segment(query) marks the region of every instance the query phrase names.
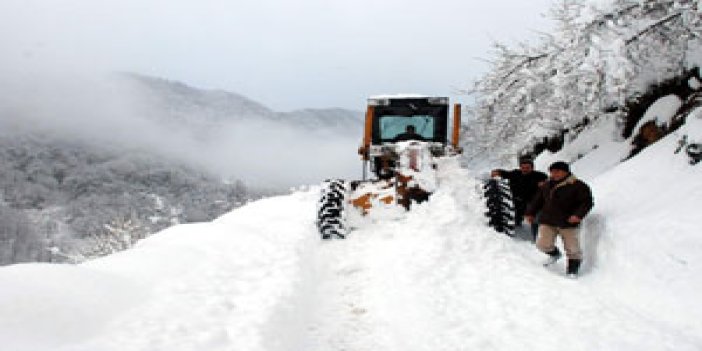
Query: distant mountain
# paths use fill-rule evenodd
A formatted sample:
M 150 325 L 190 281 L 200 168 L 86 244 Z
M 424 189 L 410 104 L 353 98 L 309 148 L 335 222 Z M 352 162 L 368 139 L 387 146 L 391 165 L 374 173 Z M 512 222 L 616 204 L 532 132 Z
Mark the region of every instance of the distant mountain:
M 277 112 L 257 102 L 238 94 L 219 90 L 202 90 L 175 81 L 133 74 L 121 74 L 121 80 L 130 110 L 143 123 L 150 125 L 128 133 L 129 143 L 144 143 L 149 149 L 165 155 L 178 157 L 214 173 L 243 180 L 248 185 L 286 189 L 293 186 L 320 182 L 329 177 L 356 176 L 360 167 L 356 151 L 363 132 L 363 113 L 339 108 L 317 109 L 303 109 L 286 112 Z M 151 131 L 146 138 L 143 131 Z
M 137 90 L 134 95 L 141 107 L 150 116 L 168 124 L 177 124 L 195 131 L 206 133 L 218 128 L 224 123 L 261 121 L 272 122 L 280 126 L 302 129 L 327 129 L 338 132 L 346 132 L 350 129 L 359 131 L 362 124 L 363 116 L 362 112 L 338 108 L 320 109 L 305 109 L 288 112 L 276 112 L 261 104 L 239 94 L 218 90 L 204 90 L 191 87 L 180 82 L 134 74 L 124 74 L 123 77 Z

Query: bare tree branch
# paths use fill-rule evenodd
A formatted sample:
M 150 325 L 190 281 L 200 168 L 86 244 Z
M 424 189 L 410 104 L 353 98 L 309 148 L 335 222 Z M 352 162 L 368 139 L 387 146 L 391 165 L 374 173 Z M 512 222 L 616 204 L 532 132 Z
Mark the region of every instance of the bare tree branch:
M 660 20 L 649 26 L 643 30 L 634 35 L 625 41 L 625 44 L 628 45 L 638 40 L 647 33 L 655 29 L 660 27 L 669 22 L 677 18 L 681 18 L 682 13 L 680 12 L 668 16 Z

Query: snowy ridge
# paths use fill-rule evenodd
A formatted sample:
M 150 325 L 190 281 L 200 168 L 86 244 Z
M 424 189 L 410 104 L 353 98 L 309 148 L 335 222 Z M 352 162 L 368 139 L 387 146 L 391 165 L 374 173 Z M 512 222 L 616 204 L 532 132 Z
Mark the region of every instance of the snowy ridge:
M 130 87 L 134 89 L 132 98 L 144 114 L 164 125 L 194 131 L 201 137 L 208 135 L 228 124 L 257 121 L 263 121 L 279 126 L 304 130 L 324 129 L 338 133 L 361 126 L 363 113 L 339 108 L 313 109 L 305 109 L 286 112 L 276 112 L 260 103 L 238 94 L 219 90 L 204 90 L 189 86 L 180 82 L 135 74 L 125 74 L 120 77 Z
M 541 268 L 541 256 L 531 243 L 516 241 L 486 229 L 476 181 L 452 159 L 441 164 L 440 186 L 429 203 L 419 205 L 398 219 L 370 222 L 352 232 L 347 240 L 319 241 L 313 221 L 318 188 L 254 202 L 209 223 L 175 226 L 140 242 L 134 249 L 76 266 L 29 264 L 0 267 L 0 342 L 11 350 L 311 350 L 512 350 L 560 350 L 565 344 L 572 350 L 616 349 L 696 350 L 702 347 L 702 307 L 696 302 L 699 289 L 700 244 L 694 206 L 702 197 L 699 168 L 687 165 L 683 156 L 669 157 L 676 140 L 670 137 L 592 182 L 597 206 L 584 225 L 582 236 L 587 258 L 579 281 L 562 279 L 563 262 L 552 271 Z M 669 169 L 659 172 L 662 161 Z M 655 195 L 657 202 L 644 200 Z

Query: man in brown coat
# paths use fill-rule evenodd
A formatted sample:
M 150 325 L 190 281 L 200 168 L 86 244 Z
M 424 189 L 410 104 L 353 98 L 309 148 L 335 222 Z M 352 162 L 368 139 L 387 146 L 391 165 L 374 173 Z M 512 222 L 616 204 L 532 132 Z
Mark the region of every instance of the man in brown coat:
M 582 254 L 578 238 L 578 227 L 582 220 L 586 216 L 593 206 L 593 199 L 589 186 L 577 179 L 571 172 L 567 163 L 559 161 L 552 164 L 549 168 L 550 178 L 539 190 L 525 212 L 525 218 L 529 223 L 533 222 L 536 214 L 540 211 L 540 218 L 539 235 L 536 246 L 543 252 L 549 255 L 546 266 L 554 263 L 563 255 L 555 245 L 556 237 L 560 234 L 568 258 L 567 273 L 569 277 L 576 277 L 582 260 Z

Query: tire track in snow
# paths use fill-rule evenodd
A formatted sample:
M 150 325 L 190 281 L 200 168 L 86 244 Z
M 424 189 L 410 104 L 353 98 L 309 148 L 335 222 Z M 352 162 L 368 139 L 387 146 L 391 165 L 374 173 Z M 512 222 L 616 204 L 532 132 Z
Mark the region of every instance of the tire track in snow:
M 473 191 L 474 184 L 465 181 L 470 178 L 461 173 L 458 178 L 462 180 L 459 190 L 438 195 L 428 204 L 418 206 L 411 212 L 400 214 L 400 218 L 379 220 L 368 219 L 345 240 L 320 241 L 312 228 L 310 232 L 317 240 L 304 252 L 295 293 L 291 298 L 281 303 L 281 314 L 273 324 L 287 329 L 283 338 L 277 333 L 278 340 L 269 344 L 271 350 L 286 350 L 295 349 L 315 351 L 407 350 L 456 350 L 460 345 L 450 344 L 442 337 L 444 328 L 456 324 L 455 315 L 446 316 L 447 296 L 432 296 L 432 287 L 449 275 L 451 265 L 441 265 L 442 257 L 450 249 L 450 239 L 438 234 L 441 230 L 453 231 L 465 214 L 455 196 L 466 196 L 479 202 Z M 474 206 L 477 213 L 483 209 L 479 206 Z
M 266 350 L 346 351 L 355 350 L 393 350 L 391 336 L 385 329 L 389 324 L 383 310 L 384 302 L 379 300 L 377 266 L 368 257 L 372 255 L 373 244 L 358 232 L 345 240 L 320 241 L 315 230 L 311 229 L 310 234 L 315 240 L 302 253 L 295 290 L 290 297 L 279 303 L 279 313 L 271 323 L 269 341 Z

